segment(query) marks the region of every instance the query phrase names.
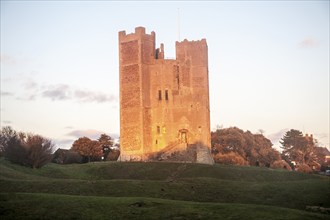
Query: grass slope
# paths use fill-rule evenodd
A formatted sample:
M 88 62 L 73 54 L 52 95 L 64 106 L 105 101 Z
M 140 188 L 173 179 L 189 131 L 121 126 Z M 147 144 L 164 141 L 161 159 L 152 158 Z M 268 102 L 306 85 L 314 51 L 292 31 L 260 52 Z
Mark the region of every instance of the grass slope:
M 208 203 L 188 202 L 150 198 L 128 197 L 122 197 L 116 198 L 112 197 L 76 196 L 59 195 L 51 194 L 28 194 L 1 194 L 1 204 L 6 203 L 6 208 L 2 211 L 3 219 L 100 219 L 220 219 L 266 219 L 270 220 L 285 219 L 298 219 L 302 220 L 307 219 L 326 219 L 324 215 L 297 210 L 258 205 L 238 204 Z
M 117 219 L 145 219 L 207 219 L 214 218 L 237 219 L 326 219 L 327 215 L 312 213 L 304 211 L 306 206 L 316 206 L 330 207 L 330 185 L 329 178 L 315 175 L 302 174 L 280 170 L 274 170 L 252 167 L 239 167 L 231 166 L 172 163 L 119 163 L 113 162 L 67 165 L 50 164 L 40 169 L 36 170 L 12 164 L 4 160 L 0 159 L 0 190 L 1 194 L 0 207 L 0 215 L 8 219 L 18 218 L 43 219 L 59 218 L 96 219 L 108 218 Z M 64 212 L 58 210 L 68 210 Z

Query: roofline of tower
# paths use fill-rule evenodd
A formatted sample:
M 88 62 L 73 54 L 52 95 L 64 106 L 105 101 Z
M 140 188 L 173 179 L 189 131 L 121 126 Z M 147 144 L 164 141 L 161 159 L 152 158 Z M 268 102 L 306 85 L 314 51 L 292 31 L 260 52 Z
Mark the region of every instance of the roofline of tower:
M 203 44 L 207 44 L 206 40 L 207 39 L 203 38 L 200 40 L 194 40 L 190 41 L 186 39 L 183 39 L 185 40 L 178 42 L 180 41 L 176 41 L 176 44 L 192 44 L 190 43 L 196 44 L 194 43 L 198 44 L 202 43 Z
M 119 31 L 119 37 L 123 37 L 135 35 L 144 35 L 155 36 L 155 32 L 153 30 L 150 34 L 146 34 L 145 27 L 140 26 L 135 28 L 135 32 L 133 33 L 126 34 L 126 31 Z

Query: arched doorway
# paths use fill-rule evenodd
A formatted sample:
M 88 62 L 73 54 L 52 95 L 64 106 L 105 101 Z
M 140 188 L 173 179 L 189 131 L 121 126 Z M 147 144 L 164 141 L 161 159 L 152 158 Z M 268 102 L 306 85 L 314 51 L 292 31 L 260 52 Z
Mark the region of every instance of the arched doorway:
M 188 143 L 188 130 L 186 129 L 183 129 L 179 130 L 180 143 Z

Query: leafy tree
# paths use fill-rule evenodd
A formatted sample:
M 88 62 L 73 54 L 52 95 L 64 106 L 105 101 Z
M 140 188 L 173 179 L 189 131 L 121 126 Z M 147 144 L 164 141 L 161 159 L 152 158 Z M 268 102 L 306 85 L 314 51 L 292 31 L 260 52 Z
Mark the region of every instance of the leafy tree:
M 270 140 L 266 138 L 261 134 L 254 134 L 253 137 L 254 139 L 253 146 L 252 150 L 256 152 L 250 160 L 255 161 L 257 160 L 258 161 L 262 164 L 268 167 L 270 167 L 270 165 L 276 161 L 281 160 L 280 153 L 271 146 L 273 145 Z
M 116 149 L 110 149 L 110 151 L 106 158 L 105 159 L 109 161 L 117 161 L 118 157 L 119 159 L 120 151 Z
M 281 159 L 279 152 L 272 148 L 272 144 L 270 140 L 264 137 L 263 134 L 253 134 L 249 131 L 244 132 L 244 131 L 236 127 L 232 127 L 228 128 L 222 129 L 217 129 L 216 131 L 211 133 L 212 154 L 214 154 L 214 158 L 216 162 L 225 163 L 235 163 L 240 165 L 245 164 L 266 166 L 268 167 L 274 162 Z M 245 163 L 241 161 L 244 159 Z
M 238 154 L 234 152 L 228 152 L 230 153 L 222 154 L 221 153 L 214 156 L 214 158 L 215 162 L 216 162 L 227 165 L 247 165 L 247 161 L 242 157 Z
M 108 135 L 104 134 L 101 134 L 98 140 L 98 141 L 101 146 L 103 150 L 103 154 L 104 160 L 107 160 L 107 158 L 109 154 L 111 151 L 111 147 L 113 146 L 113 142 L 112 138 Z
M 303 133 L 298 130 L 292 129 L 288 131 L 284 134 L 284 135 L 280 142 L 282 146 L 281 148 L 283 149 L 282 153 L 282 157 L 286 159 L 288 162 L 295 161 L 301 164 L 305 164 L 314 161 L 315 159 L 313 152 L 315 145 L 315 141 L 312 136 L 303 136 Z
M 19 135 L 15 130 L 8 126 L 2 128 L 0 134 L 0 143 L 3 154 L 5 158 L 14 163 L 27 166 L 27 162 L 28 152 L 24 145 L 23 145 L 21 141 L 21 136 L 23 135 Z
M 98 140 L 99 142 L 102 146 L 103 147 L 112 147 L 113 145 L 113 141 L 111 137 L 109 135 L 105 134 L 101 134 Z
M 99 142 L 94 140 L 92 140 L 86 137 L 82 137 L 75 141 L 74 142 L 71 148 L 71 150 L 78 152 L 79 154 L 88 158 L 88 162 L 90 162 L 92 160 L 98 160 L 102 157 L 103 153 L 103 150 Z
M 211 133 L 212 152 L 215 154 L 220 153 L 224 154 L 227 153 L 231 152 L 235 152 L 244 157 L 245 157 L 244 149 L 241 147 L 246 145 L 244 135 L 242 130 L 235 127 L 232 128 L 222 129 L 215 130 L 217 131 Z
M 315 158 L 316 162 L 323 166 L 330 166 L 330 164 L 327 164 L 325 158 L 326 156 L 330 156 L 330 154 L 329 150 L 325 147 L 323 147 L 315 146 L 314 150 L 313 151 L 314 156 L 315 154 Z
M 52 158 L 53 145 L 51 141 L 39 135 L 29 134 L 21 132 L 17 132 L 10 127 L 5 127 L 1 129 L 0 136 L 0 145 L 3 150 L 5 158 L 14 163 L 20 164 L 25 166 L 29 166 L 33 168 L 39 168 L 43 166 L 49 162 Z

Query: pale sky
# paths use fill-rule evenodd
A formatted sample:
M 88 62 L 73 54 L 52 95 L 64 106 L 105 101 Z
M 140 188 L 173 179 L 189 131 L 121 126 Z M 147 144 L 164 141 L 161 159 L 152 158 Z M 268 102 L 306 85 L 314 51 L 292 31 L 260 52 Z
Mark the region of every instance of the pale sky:
M 211 117 L 211 131 L 218 126 L 228 127 L 233 126 L 256 133 L 260 128 L 265 131 L 264 135 L 272 140 L 274 145 L 278 145 L 279 138 L 289 129 L 297 129 L 305 133 L 313 134 L 323 147 L 329 145 L 329 1 L 172 1 L 168 2 L 142 1 L 5 1 L 1 1 L 1 126 L 11 126 L 16 130 L 38 133 L 55 141 L 56 147 L 69 148 L 74 140 L 85 135 L 91 138 L 97 138 L 102 132 L 115 136 L 119 134 L 119 89 L 118 32 L 123 30 L 131 34 L 137 26 L 145 26 L 147 34 L 155 30 L 157 45 L 165 43 L 165 57 L 175 58 L 175 41 L 180 39 L 197 40 L 206 38 L 208 46 Z

